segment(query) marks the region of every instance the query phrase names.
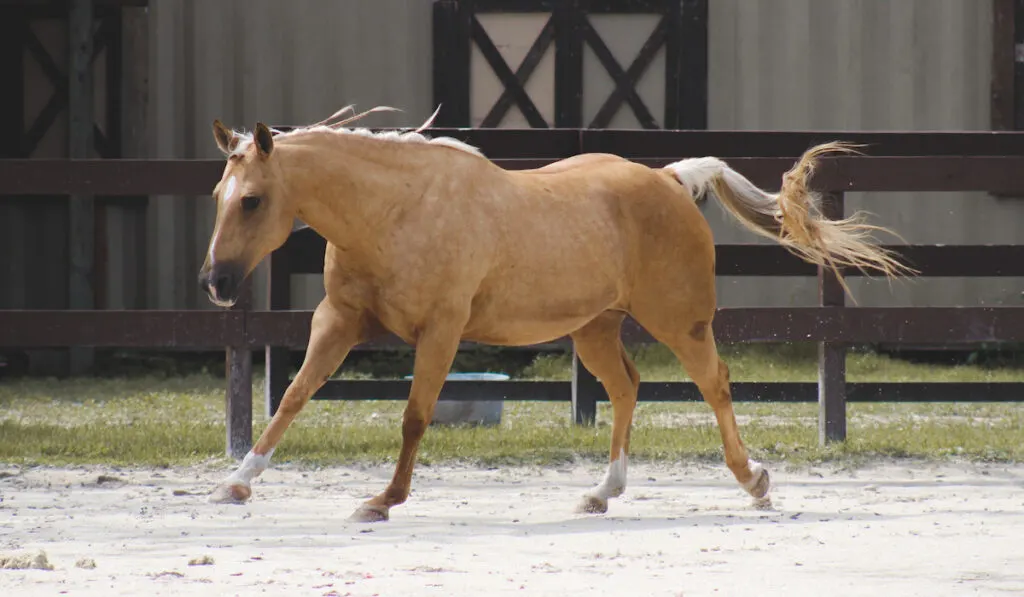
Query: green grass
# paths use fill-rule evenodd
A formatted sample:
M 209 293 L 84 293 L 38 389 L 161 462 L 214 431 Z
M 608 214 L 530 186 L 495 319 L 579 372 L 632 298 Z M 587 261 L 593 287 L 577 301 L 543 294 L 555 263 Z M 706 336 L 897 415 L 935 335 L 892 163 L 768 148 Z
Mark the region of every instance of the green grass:
M 57 380 L 32 379 L 0 382 L 0 462 L 27 464 L 62 464 L 171 465 L 220 460 L 224 446 L 224 380 L 204 373 L 173 377 L 137 376 L 126 378 Z M 1024 405 L 980 403 L 924 404 L 849 404 L 849 441 L 824 448 L 817 446 L 817 404 L 738 403 L 735 407 L 743 438 L 754 456 L 772 462 L 856 461 L 876 457 L 960 458 L 1005 461 L 1024 461 Z M 607 457 L 611 416 L 607 402 L 599 403 L 598 426 L 584 429 L 570 424 L 568 404 L 518 402 L 505 404 L 502 426 L 495 428 L 430 428 L 422 445 L 420 463 L 460 462 L 489 465 L 508 463 L 546 464 Z M 308 406 L 289 430 L 275 454 L 275 460 L 311 464 L 393 462 L 400 444 L 400 419 L 404 402 L 314 402 Z M 651 403 L 638 405 L 632 436 L 632 457 L 637 460 L 677 461 L 683 459 L 722 460 L 721 441 L 711 410 L 701 403 Z M 851 381 L 1024 381 L 1024 367 L 942 367 L 919 365 L 860 352 L 848 358 L 848 376 Z M 812 381 L 817 376 L 813 354 L 799 347 L 725 347 L 733 381 Z M 662 347 L 645 347 L 634 352 L 644 380 L 686 380 L 676 361 Z M 521 376 L 533 379 L 568 379 L 569 361 L 565 356 L 539 357 Z M 256 434 L 266 425 L 260 399 L 254 407 Z M 257 379 L 253 396 L 262 396 L 262 379 Z

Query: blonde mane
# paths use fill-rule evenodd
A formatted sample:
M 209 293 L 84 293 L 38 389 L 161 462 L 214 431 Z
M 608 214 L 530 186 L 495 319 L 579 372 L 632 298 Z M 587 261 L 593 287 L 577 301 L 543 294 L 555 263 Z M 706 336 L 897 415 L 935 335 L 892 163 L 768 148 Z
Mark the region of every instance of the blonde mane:
M 450 137 L 428 137 L 421 132 L 430 127 L 440 110 L 440 105 L 435 111 L 423 124 L 413 130 L 375 132 L 366 128 L 345 128 L 346 124 L 356 121 L 372 113 L 399 110 L 385 106 L 378 106 L 360 113 L 341 119 L 346 113 L 354 112 L 353 106 L 349 105 L 342 108 L 327 118 L 319 122 L 295 128 L 286 132 L 270 128 L 275 137 L 283 139 L 293 136 L 313 132 L 327 132 L 335 134 L 354 135 L 392 142 L 407 143 L 415 143 L 444 146 L 485 158 L 479 149 L 460 140 Z M 253 140 L 252 132 L 234 131 L 240 140 L 230 155 L 243 155 Z

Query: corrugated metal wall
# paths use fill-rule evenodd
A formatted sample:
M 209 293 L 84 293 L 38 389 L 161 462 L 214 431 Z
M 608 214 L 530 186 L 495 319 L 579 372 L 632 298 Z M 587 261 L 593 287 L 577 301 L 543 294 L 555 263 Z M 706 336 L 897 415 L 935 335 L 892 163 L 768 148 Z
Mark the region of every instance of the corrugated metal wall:
M 712 129 L 988 129 L 991 17 L 990 2 L 978 0 L 780 0 L 763 2 L 713 0 L 710 4 L 709 120 Z M 316 121 L 349 102 L 364 108 L 384 103 L 405 109 L 404 114 L 374 116 L 371 125 L 415 125 L 431 113 L 431 0 L 298 0 L 287 3 L 274 0 L 160 0 L 149 8 L 148 155 L 156 158 L 219 157 L 209 132 L 212 119 L 220 118 L 232 126 L 251 128 L 257 119 L 280 124 Z M 112 306 L 145 304 L 149 308 L 210 308 L 195 282 L 212 225 L 212 203 L 188 197 L 153 197 L 143 230 L 129 219 L 110 227 L 111 268 L 128 269 L 142 241 L 147 259 L 143 297 L 129 279 L 108 286 Z M 928 194 L 849 195 L 848 206 L 878 213 L 878 221 L 897 228 L 909 242 L 986 243 L 1019 242 L 1024 232 L 1024 201 L 994 199 L 983 194 Z M 922 280 L 898 285 L 892 295 L 885 282 L 853 285 L 862 304 L 968 304 L 1018 301 L 1017 280 Z M 721 280 L 721 305 L 812 304 L 814 280 L 762 279 Z M 635 15 L 617 23 L 604 16 L 593 21 L 621 63 L 628 64 L 656 20 Z M 515 65 L 543 21 L 527 15 L 481 19 L 501 49 Z M 589 49 L 585 61 L 587 95 L 585 110 L 589 115 L 611 89 Z M 659 120 L 663 98 L 660 54 L 637 88 Z M 527 87 L 543 114 L 550 113 L 553 70 L 548 57 Z M 714 210 L 708 212 L 719 242 L 752 242 L 756 240 Z M 312 307 L 323 293 L 318 276 L 302 276 L 293 283 L 299 307 Z M 473 86 L 484 107 L 472 107 L 479 118 L 494 88 L 483 73 Z M 637 127 L 627 108 L 614 117 L 613 126 Z M 523 126 L 515 108 L 502 126 Z M 482 59 L 474 54 L 473 73 L 479 72 Z
M 985 130 L 990 128 L 991 2 L 976 0 L 780 0 L 767 2 L 713 0 L 710 4 L 709 120 L 711 128 L 755 130 L 789 129 L 886 130 Z M 848 194 L 847 209 L 864 209 L 877 215 L 876 221 L 898 230 L 909 243 L 1019 243 L 1024 237 L 1024 200 L 996 199 L 984 193 Z M 891 291 L 885 281 L 856 281 L 850 285 L 863 305 L 946 305 L 992 303 L 1019 304 L 1019 279 L 931 279 L 896 284 Z M 814 280 L 721 279 L 722 305 L 811 304 L 815 296 Z M 711 215 L 719 242 L 753 241 L 746 232 Z
M 709 2 L 709 128 L 739 130 L 989 130 L 992 3 L 980 0 L 776 0 L 769 2 L 715 0 Z M 909 243 L 1014 243 L 1024 237 L 1024 200 L 996 199 L 984 193 L 851 193 L 846 198 L 848 213 L 861 209 L 875 214 L 874 221 L 895 229 Z M 919 279 L 888 285 L 886 281 L 854 279 L 850 283 L 861 305 L 945 305 L 991 303 L 1015 304 L 1019 299 L 1019 279 Z M 816 303 L 816 280 L 796 278 L 728 278 L 718 280 L 722 306 L 779 305 L 808 305 Z M 483 14 L 480 20 L 510 65 L 518 64 L 549 15 L 543 14 Z M 589 18 L 621 65 L 628 65 L 657 23 L 656 15 L 593 15 Z M 500 84 L 475 47 L 472 56 L 472 122 L 477 125 L 500 94 Z M 589 47 L 584 48 L 584 119 L 589 120 L 613 88 L 612 81 Z M 636 88 L 659 122 L 664 108 L 664 50 L 658 52 Z M 553 62 L 550 50 L 525 87 L 541 113 L 550 121 L 553 108 Z M 719 242 L 767 242 L 745 231 L 713 204 L 706 211 Z M 624 103 L 611 122 L 614 128 L 640 128 L 630 109 Z M 528 126 L 515 106 L 500 125 L 504 127 Z
M 387 104 L 404 110 L 402 114 L 375 115 L 365 123 L 374 126 L 402 126 L 420 124 L 433 110 L 431 103 L 431 3 L 427 0 L 348 0 L 344 1 L 300 0 L 285 3 L 277 0 L 164 0 L 150 4 L 150 155 L 157 157 L 220 157 L 209 130 L 214 117 L 232 126 L 251 130 L 258 119 L 271 124 L 308 123 L 324 118 L 350 102 L 361 108 Z M 208 300 L 198 292 L 197 276 L 212 228 L 213 203 L 188 197 L 157 197 L 152 200 L 148 225 L 150 275 L 147 304 L 154 308 L 210 307 Z M 313 306 L 322 294 L 322 284 L 316 276 L 295 277 L 300 306 Z M 263 288 L 263 274 L 256 276 L 257 288 Z

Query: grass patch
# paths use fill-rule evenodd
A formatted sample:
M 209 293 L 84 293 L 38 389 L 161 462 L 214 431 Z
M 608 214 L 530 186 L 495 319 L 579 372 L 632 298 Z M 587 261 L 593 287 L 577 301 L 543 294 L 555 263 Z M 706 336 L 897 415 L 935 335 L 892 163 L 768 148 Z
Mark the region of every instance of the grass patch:
M 0 461 L 25 464 L 56 464 L 175 465 L 221 459 L 225 441 L 223 401 L 224 380 L 205 373 L 166 378 L 146 377 L 65 380 L 31 379 L 0 382 Z M 1019 404 L 980 403 L 906 404 L 850 404 L 848 442 L 825 448 L 817 446 L 817 404 L 739 403 L 735 408 L 745 443 L 757 459 L 800 463 L 880 457 L 955 458 L 1007 461 L 1024 461 L 1024 411 Z M 460 462 L 484 465 L 512 463 L 548 464 L 607 458 L 611 416 L 609 404 L 599 403 L 597 427 L 581 428 L 570 424 L 568 404 L 508 402 L 499 428 L 430 428 L 420 450 L 420 463 Z M 400 443 L 400 420 L 404 402 L 315 402 L 308 406 L 288 432 L 275 454 L 275 461 L 315 464 L 394 462 Z M 651 403 L 638 405 L 632 436 L 632 459 L 670 462 L 688 459 L 722 460 L 721 438 L 709 407 L 698 403 Z M 914 364 L 866 353 L 849 356 L 848 377 L 854 381 L 1024 381 L 1024 367 L 939 367 Z M 735 381 L 812 381 L 816 375 L 814 355 L 799 347 L 747 347 L 724 348 Z M 686 380 L 686 376 L 667 350 L 654 345 L 634 351 L 644 380 Z M 528 367 L 521 377 L 536 379 L 568 379 L 568 358 L 544 355 Z M 254 406 L 255 433 L 266 425 L 260 400 Z M 262 379 L 255 380 L 254 396 L 262 395 Z

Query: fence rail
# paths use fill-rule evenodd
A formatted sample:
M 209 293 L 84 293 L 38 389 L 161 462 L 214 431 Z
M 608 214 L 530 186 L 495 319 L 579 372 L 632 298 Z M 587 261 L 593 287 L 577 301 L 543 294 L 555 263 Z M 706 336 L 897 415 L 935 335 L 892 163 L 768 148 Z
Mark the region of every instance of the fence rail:
M 730 164 L 761 187 L 776 188 L 795 157 L 814 143 L 839 139 L 865 144 L 869 156 L 825 158 L 812 183 L 827 194 L 830 218 L 842 215 L 842 194 L 849 191 L 982 191 L 1024 197 L 1024 133 L 1004 132 L 780 132 L 443 129 L 431 132 L 454 136 L 476 145 L 504 168 L 533 168 L 584 151 L 612 152 L 656 167 L 683 157 L 714 155 L 727 158 Z M 894 383 L 846 383 L 844 363 L 846 345 L 857 343 L 970 344 L 1024 341 L 1024 307 L 847 308 L 831 273 L 806 264 L 776 245 L 718 245 L 717 274 L 744 276 L 819 276 L 819 307 L 719 309 L 713 331 L 721 342 L 814 342 L 819 344 L 819 383 L 733 383 L 736 401 L 820 401 L 822 441 L 844 439 L 846 401 L 929 401 L 1024 400 L 1024 384 Z M 227 453 L 241 457 L 251 444 L 251 350 L 267 350 L 266 402 L 272 412 L 288 381 L 288 349 L 305 349 L 311 312 L 290 310 L 289 275 L 322 272 L 325 241 L 309 229 L 296 232 L 270 259 L 269 311 L 253 311 L 245 300 L 228 311 L 0 311 L 0 347 L 107 346 L 114 347 L 229 348 Z M 208 195 L 223 169 L 223 160 L 0 160 L 0 194 L 20 196 L 63 194 L 130 195 Z M 606 399 L 595 379 L 575 361 L 573 382 L 453 381 L 446 384 L 443 399 L 555 400 L 571 402 L 576 422 L 592 423 L 597 401 Z M 1024 245 L 931 246 L 892 246 L 926 276 L 1024 276 Z M 316 395 L 316 399 L 405 399 L 408 381 L 331 381 Z M 698 400 L 694 385 L 681 382 L 643 382 L 640 400 Z M 627 344 L 654 341 L 631 321 L 623 331 Z M 395 337 L 384 337 L 369 344 L 383 348 L 398 343 Z M 554 343 L 571 347 L 566 338 Z

